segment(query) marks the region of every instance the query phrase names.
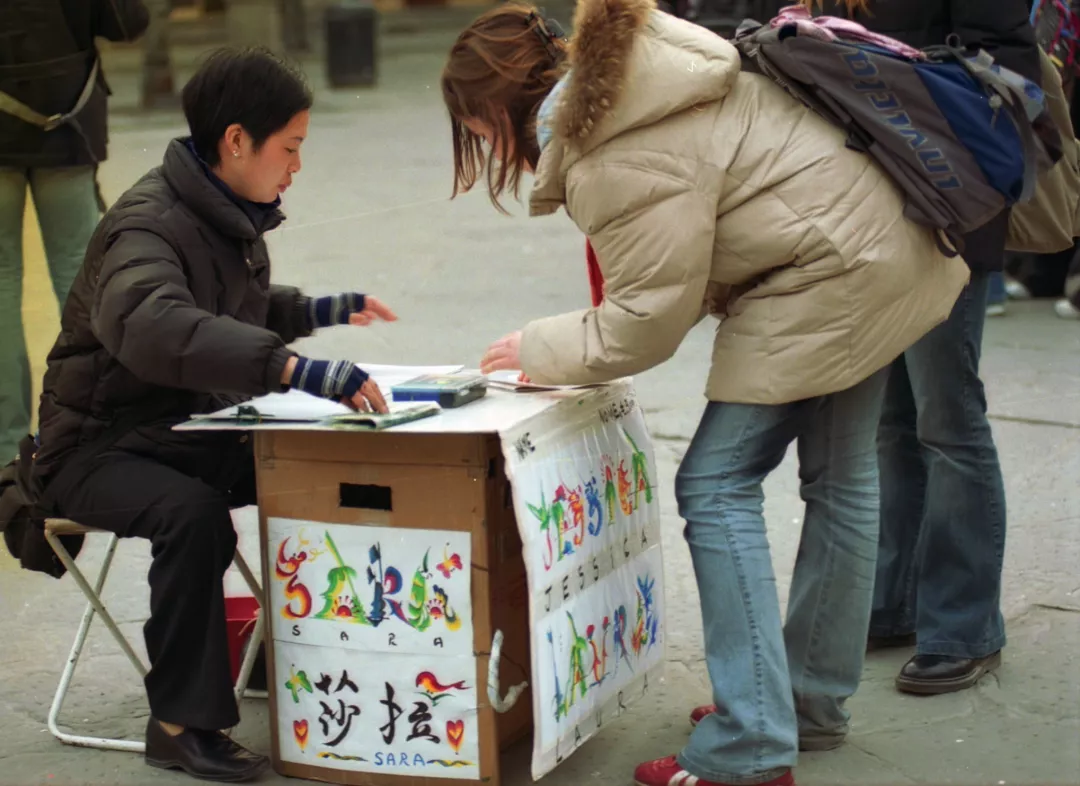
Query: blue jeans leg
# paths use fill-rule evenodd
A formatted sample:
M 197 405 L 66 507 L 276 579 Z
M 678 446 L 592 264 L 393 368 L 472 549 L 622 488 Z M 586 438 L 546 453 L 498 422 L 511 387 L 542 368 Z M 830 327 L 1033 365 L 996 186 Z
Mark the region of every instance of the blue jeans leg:
M 1001 649 L 1006 640 L 1000 605 L 1001 580 L 1006 528 L 1006 508 L 1002 473 L 986 410 L 985 391 L 978 372 L 989 280 L 986 274 L 974 274 L 947 321 L 907 350 L 905 362 L 915 414 L 914 422 L 882 424 L 882 433 L 906 431 L 903 442 L 910 444 L 912 432 L 920 445 L 923 467 L 920 475 L 905 474 L 894 452 L 899 440 L 881 438 L 882 531 L 914 552 L 904 559 L 910 577 L 888 571 L 885 559 L 880 560 L 875 601 L 903 598 L 907 608 L 875 606 L 874 631 L 884 633 L 889 624 L 913 619 L 920 653 L 980 659 Z M 910 518 L 913 504 L 899 501 L 923 489 L 921 518 Z M 898 581 L 912 584 L 906 594 L 896 590 Z M 918 533 L 898 537 L 894 534 L 913 527 Z M 918 468 L 911 461 L 906 470 L 916 472 Z
M 702 720 L 679 757 L 680 765 L 698 777 L 729 784 L 757 784 L 776 777 L 796 764 L 800 725 L 810 732 L 840 733 L 848 718 L 841 705 L 857 684 L 863 652 L 842 642 L 865 637 L 877 523 L 874 442 L 879 411 L 881 377 L 877 376 L 844 393 L 780 406 L 709 404 L 677 476 L 676 491 L 697 578 L 703 616 L 706 658 L 718 711 Z M 764 478 L 780 463 L 790 443 L 799 440 L 803 492 L 808 508 L 787 626 L 791 671 L 762 510 Z M 797 717 L 796 701 L 807 718 Z
M 28 181 L 24 170 L 0 167 L 0 337 L 0 450 L 0 467 L 13 459 L 18 449 L 18 442 L 29 432 L 31 419 L 31 380 L 22 317 L 23 263 L 23 225 Z
M 844 704 L 858 689 L 865 655 L 865 641 L 871 613 L 879 528 L 879 485 L 876 435 L 888 371 L 881 371 L 848 391 L 825 397 L 807 423 L 798 441 L 801 489 L 806 511 L 790 592 L 784 636 L 801 740 L 842 738 L 848 734 L 850 715 Z
M 889 369 L 878 437 L 881 504 L 881 522 L 870 634 L 881 638 L 915 633 L 915 613 L 917 586 L 915 562 L 925 509 L 927 469 L 923 450 L 916 433 L 917 413 L 905 356 L 901 355 Z

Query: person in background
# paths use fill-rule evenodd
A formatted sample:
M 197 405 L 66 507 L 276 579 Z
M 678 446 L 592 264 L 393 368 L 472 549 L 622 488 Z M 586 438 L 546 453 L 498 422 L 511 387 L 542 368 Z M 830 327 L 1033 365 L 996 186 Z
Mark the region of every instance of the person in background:
M 1064 286 L 1064 296 L 1055 302 L 1055 313 L 1063 319 L 1072 320 L 1080 320 L 1080 251 L 1078 251 L 1071 260 Z
M 881 482 L 881 532 L 868 648 L 916 647 L 895 681 L 898 690 L 919 694 L 945 693 L 967 688 L 999 664 L 1006 637 L 999 603 L 1006 532 L 1006 502 L 1002 473 L 987 414 L 984 387 L 979 375 L 979 361 L 992 274 L 1003 270 L 1009 217 L 1006 211 L 965 239 L 964 258 L 973 274 L 948 320 L 913 345 L 893 364 L 889 377 L 879 435 Z M 1040 60 L 1026 0 L 839 0 L 837 7 L 868 28 L 920 49 L 943 44 L 953 35 L 969 50 L 985 49 L 999 63 L 1036 83 L 1040 82 Z M 806 6 L 821 7 L 821 0 L 801 0 Z
M 451 49 L 441 80 L 454 153 L 454 194 L 486 182 L 493 202 L 516 190 L 523 174 L 534 172 L 529 213 L 544 216 L 564 207 L 596 253 L 594 307 L 539 319 L 493 343 L 480 363 L 485 372 L 515 369 L 542 385 L 600 383 L 646 371 L 670 359 L 692 327 L 710 312 L 722 315 L 712 352 L 705 413 L 676 477 L 676 493 L 699 586 L 707 661 L 716 703 L 725 709 L 704 718 L 679 756 L 642 763 L 633 776 L 639 786 L 746 784 L 791 786 L 798 749 L 828 749 L 842 743 L 849 729 L 845 703 L 859 685 L 871 604 L 878 521 L 876 436 L 887 367 L 905 348 L 947 317 L 969 276 L 963 261 L 942 256 L 930 231 L 903 219 L 903 196 L 878 167 L 846 146 L 844 134 L 798 103 L 768 78 L 743 72 L 735 47 L 707 30 L 658 11 L 651 0 L 580 0 L 569 50 L 537 8 L 503 3 L 471 23 Z M 783 624 L 762 509 L 764 481 L 796 443 L 806 512 L 787 614 Z
M 151 714 L 146 731 L 146 762 L 155 767 L 180 769 L 199 778 L 234 782 L 254 778 L 268 763 L 221 734 L 240 720 L 231 685 L 222 579 L 233 558 L 237 540 L 229 509 L 255 503 L 253 455 L 247 433 L 173 432 L 172 427 L 195 413 L 212 412 L 264 394 L 293 388 L 363 409 L 388 409 L 377 384 L 350 361 L 329 362 L 300 357 L 286 346 L 319 328 L 397 318 L 380 300 L 352 292 L 312 299 L 292 288 L 273 284 L 265 235 L 283 221 L 279 200 L 301 168 L 300 148 L 307 134 L 312 95 L 301 74 L 267 51 L 225 49 L 211 55 L 183 89 L 182 102 L 191 136 L 169 142 L 162 165 L 150 171 L 115 202 L 97 228 L 63 311 L 61 332 L 49 356 L 41 401 L 39 445 L 32 469 L 59 516 L 120 535 L 151 540 L 150 616 L 144 630 L 151 667 L 145 679 Z
M 61 308 L 82 262 L 91 235 L 101 215 L 95 178 L 97 165 L 107 157 L 107 88 L 95 44 L 95 37 L 116 41 L 134 41 L 148 26 L 148 13 L 140 0 L 10 0 L 0 4 L 0 335 L 0 466 L 16 455 L 19 441 L 31 431 L 31 374 L 22 319 L 23 269 L 23 223 L 28 188 L 33 195 L 54 292 Z M 42 127 L 51 117 L 71 114 L 63 123 Z

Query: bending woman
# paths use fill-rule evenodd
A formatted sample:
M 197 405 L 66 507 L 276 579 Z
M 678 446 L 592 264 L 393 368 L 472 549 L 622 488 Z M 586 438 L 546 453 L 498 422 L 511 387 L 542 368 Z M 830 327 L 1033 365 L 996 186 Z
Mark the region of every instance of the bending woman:
M 706 392 L 709 403 L 677 476 L 676 491 L 701 595 L 707 661 L 718 711 L 703 718 L 681 755 L 639 766 L 637 784 L 791 784 L 798 746 L 832 747 L 848 732 L 847 700 L 859 682 L 870 613 L 878 528 L 877 427 L 887 365 L 948 315 L 969 276 L 963 261 L 942 257 L 930 232 L 903 219 L 903 195 L 869 158 L 846 148 L 844 136 L 763 77 L 742 73 L 734 46 L 701 28 L 657 11 L 651 0 L 580 0 L 571 44 L 566 47 L 532 7 L 507 4 L 483 15 L 461 34 L 450 53 L 441 84 L 452 121 L 456 194 L 485 176 L 494 200 L 517 191 L 521 173 L 536 172 L 529 204 L 532 215 L 548 215 L 563 206 L 594 247 L 604 281 L 604 300 L 595 308 L 543 318 L 494 344 L 483 361 L 484 370 L 520 369 L 537 383 L 597 383 L 644 371 L 670 359 L 689 330 L 710 310 L 721 317 Z M 796 442 L 806 513 L 785 626 L 782 622 L 762 511 L 762 482 Z

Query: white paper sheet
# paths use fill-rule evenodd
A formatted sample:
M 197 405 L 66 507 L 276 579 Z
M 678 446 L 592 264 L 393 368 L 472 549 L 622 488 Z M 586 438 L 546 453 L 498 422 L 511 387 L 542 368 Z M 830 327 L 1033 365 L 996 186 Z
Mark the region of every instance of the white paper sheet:
M 264 420 L 277 420 L 299 422 L 315 422 L 335 416 L 352 414 L 352 410 L 338 402 L 317 397 L 298 390 L 291 390 L 285 393 L 273 393 L 252 402 Z M 390 387 L 427 374 L 451 374 L 462 370 L 464 366 L 403 366 L 368 364 L 358 364 L 376 381 L 388 402 L 388 406 L 392 411 L 409 405 L 409 403 L 395 403 L 390 401 Z M 207 415 L 194 416 L 201 421 L 229 421 L 235 418 L 238 407 L 232 407 Z
M 516 392 L 536 392 L 570 390 L 582 390 L 602 387 L 605 385 L 599 384 L 575 385 L 542 385 L 529 382 L 519 382 L 521 371 L 508 370 L 495 372 L 486 375 L 491 385 Z

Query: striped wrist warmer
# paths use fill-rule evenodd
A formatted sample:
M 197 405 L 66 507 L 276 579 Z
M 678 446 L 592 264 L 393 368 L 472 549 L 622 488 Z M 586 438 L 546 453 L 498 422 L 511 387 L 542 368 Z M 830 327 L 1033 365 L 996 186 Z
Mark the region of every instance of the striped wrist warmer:
M 331 399 L 352 398 L 368 379 L 368 374 L 349 361 L 333 361 L 313 360 L 298 356 L 295 369 L 290 380 L 290 387 L 301 390 L 313 396 Z
M 351 314 L 363 312 L 365 305 L 365 295 L 357 293 L 341 293 L 334 295 L 311 299 L 309 305 L 309 314 L 313 328 L 324 328 L 339 325 L 348 324 Z

